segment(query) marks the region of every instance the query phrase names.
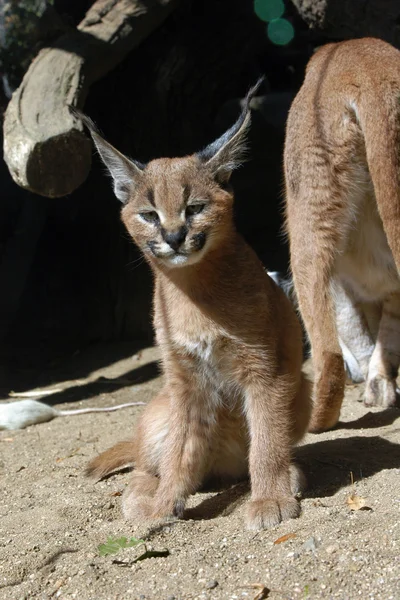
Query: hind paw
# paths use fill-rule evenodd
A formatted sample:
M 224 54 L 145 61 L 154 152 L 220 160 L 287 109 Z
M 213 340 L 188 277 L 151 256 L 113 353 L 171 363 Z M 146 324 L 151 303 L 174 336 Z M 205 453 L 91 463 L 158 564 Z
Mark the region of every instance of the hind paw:
M 150 519 L 154 509 L 154 497 L 159 485 L 159 479 L 145 472 L 139 471 L 134 471 L 129 485 L 122 497 L 122 505 L 124 517 L 130 520 L 145 520 Z
M 151 520 L 154 507 L 154 501 L 152 497 L 148 496 L 139 496 L 131 492 L 124 495 L 122 502 L 123 513 L 125 518 L 132 521 L 147 520 Z
M 374 376 L 376 377 L 368 378 L 364 395 L 364 405 L 369 407 L 374 406 L 380 406 L 384 408 L 393 407 L 396 403 L 396 381 L 379 375 Z

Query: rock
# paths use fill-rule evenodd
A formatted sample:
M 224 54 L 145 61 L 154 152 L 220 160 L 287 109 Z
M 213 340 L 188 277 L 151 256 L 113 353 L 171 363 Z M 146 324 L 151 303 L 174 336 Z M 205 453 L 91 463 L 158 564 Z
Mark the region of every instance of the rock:
M 310 537 L 303 545 L 303 550 L 315 552 L 317 547 L 316 541 L 314 537 Z

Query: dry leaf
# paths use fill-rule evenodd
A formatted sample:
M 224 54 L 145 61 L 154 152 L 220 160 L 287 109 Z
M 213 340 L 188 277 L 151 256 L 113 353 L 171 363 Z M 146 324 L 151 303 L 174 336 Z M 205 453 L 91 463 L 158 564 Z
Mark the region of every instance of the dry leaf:
M 366 502 L 365 499 L 357 495 L 353 494 L 347 498 L 347 503 L 349 507 L 349 509 L 353 511 L 357 511 L 360 510 L 366 506 Z
M 122 495 L 122 492 L 120 491 L 117 491 L 113 492 L 109 495 L 112 497 L 117 497 Z
M 279 544 L 285 542 L 290 539 L 296 537 L 296 534 L 294 533 L 289 533 L 287 534 L 282 536 L 277 539 L 272 543 L 277 544 Z

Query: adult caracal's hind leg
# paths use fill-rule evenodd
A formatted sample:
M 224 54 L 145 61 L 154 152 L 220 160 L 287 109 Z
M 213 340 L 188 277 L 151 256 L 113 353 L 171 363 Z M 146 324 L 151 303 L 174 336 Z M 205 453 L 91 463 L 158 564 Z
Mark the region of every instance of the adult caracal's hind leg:
M 396 405 L 396 382 L 400 361 L 400 293 L 392 293 L 384 302 L 380 324 L 374 350 L 370 360 L 364 398 L 364 404 L 367 406 L 381 406 L 385 408 Z
M 305 290 L 301 284 L 298 288 L 298 295 L 303 317 L 311 344 L 314 373 L 313 406 L 311 420 L 309 426 L 309 431 L 316 432 L 331 428 L 338 422 L 344 394 L 345 374 L 343 358 L 337 334 L 333 304 L 328 283 L 323 281 L 314 284 L 314 289 Z M 312 296 L 302 300 L 302 296 Z
M 344 393 L 345 377 L 344 363 L 337 330 L 334 303 L 331 286 L 334 273 L 336 254 L 344 219 L 341 215 L 344 211 L 344 203 L 338 196 L 336 211 L 321 211 L 321 203 L 315 201 L 314 217 L 308 224 L 309 230 L 293 230 L 291 234 L 291 267 L 300 310 L 310 340 L 314 372 L 313 407 L 309 431 L 316 432 L 331 428 L 338 422 Z M 297 217 L 292 214 L 292 219 Z
M 336 320 L 340 344 L 348 377 L 354 384 L 366 381 L 368 374 L 369 364 L 373 353 L 381 316 L 382 308 L 381 303 L 369 303 L 358 301 L 352 291 L 345 288 L 341 281 L 336 281 L 333 290 L 335 301 Z

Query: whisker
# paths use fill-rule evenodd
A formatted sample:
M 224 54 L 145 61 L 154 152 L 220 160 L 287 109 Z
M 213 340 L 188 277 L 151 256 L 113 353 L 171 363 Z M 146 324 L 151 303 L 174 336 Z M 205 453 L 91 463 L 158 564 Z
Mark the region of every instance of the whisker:
M 131 269 L 129 270 L 133 270 L 135 269 L 145 262 L 145 260 L 144 256 L 141 256 L 129 262 L 125 265 Z

